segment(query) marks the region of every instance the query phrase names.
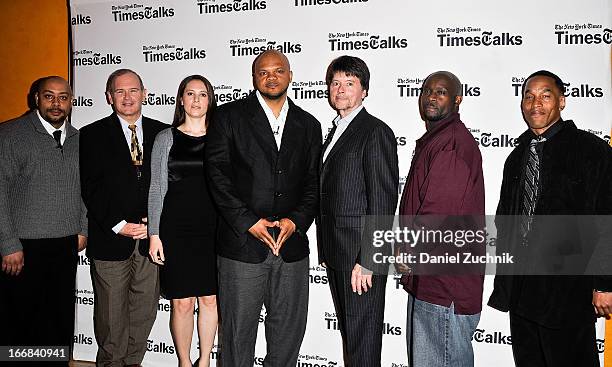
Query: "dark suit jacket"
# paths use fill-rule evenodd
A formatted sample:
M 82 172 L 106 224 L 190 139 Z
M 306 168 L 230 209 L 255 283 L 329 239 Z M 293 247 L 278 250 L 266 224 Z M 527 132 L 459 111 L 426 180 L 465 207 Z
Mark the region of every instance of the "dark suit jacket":
M 207 171 L 209 176 L 211 193 L 223 218 L 218 225 L 217 244 L 218 255 L 243 262 L 256 263 L 264 261 L 268 253 L 268 247 L 247 232 L 261 217 L 276 220 L 287 217 L 295 223 L 297 230 L 285 243 L 279 252 L 285 262 L 301 260 L 309 254 L 306 232 L 312 223 L 317 209 L 318 162 L 322 140 L 320 124 L 314 117 L 297 106 L 290 100 L 280 151 L 278 151 L 270 125 L 256 95 L 253 93 L 246 98 L 223 105 L 216 111 L 209 129 L 206 149 Z
M 141 183 L 139 184 L 136 170 L 133 166 L 129 149 L 117 115 L 113 113 L 109 116 L 83 127 L 80 131 L 80 161 L 82 197 L 88 210 L 89 230 L 87 256 L 97 260 L 110 260 L 115 261 L 127 259 L 133 251 L 134 239 L 113 233 L 112 228 L 124 219 L 129 223 L 139 223 L 141 219 L 147 216 L 147 202 L 150 179 L 150 157 L 155 135 L 169 125 L 143 116 L 142 120 L 143 134 L 143 164 L 141 168 Z M 148 240 L 140 240 L 140 253 L 146 256 L 148 252 Z
M 366 254 L 362 252 L 361 243 L 364 227 L 370 222 L 366 216 L 393 216 L 397 205 L 399 176 L 398 169 L 397 144 L 393 131 L 383 122 L 371 115 L 363 108 L 351 122 L 332 148 L 324 163 L 321 154 L 320 169 L 320 213 L 317 219 L 317 238 L 319 253 L 319 260 L 335 270 L 352 270 L 356 262 L 370 269 L 374 269 L 371 253 Z
M 526 160 L 531 133 L 527 131 L 519 137 L 519 143 L 506 160 L 496 220 L 498 253 L 519 248 L 531 249 L 523 259 L 532 260 L 538 270 L 545 271 L 556 262 L 577 254 L 588 261 L 591 257 L 588 251 L 598 251 L 593 259 L 602 263 L 594 265 L 600 269 L 610 269 L 611 227 L 609 221 L 612 208 L 612 149 L 602 140 L 587 132 L 577 129 L 573 122 L 569 120 L 561 122 L 563 126 L 552 138 L 545 142 L 542 150 L 540 180 L 541 187 L 532 228 L 527 237 L 527 246 L 521 246 L 520 219 Z M 493 292 L 488 303 L 492 307 L 504 311 L 511 311 L 539 324 L 553 328 L 594 321 L 595 316 L 592 303 L 592 290 L 612 291 L 612 276 L 574 275 L 496 275 Z M 591 223 L 581 223 L 584 217 Z M 601 219 L 608 223 L 596 223 Z M 551 220 L 555 221 L 553 226 L 548 224 Z

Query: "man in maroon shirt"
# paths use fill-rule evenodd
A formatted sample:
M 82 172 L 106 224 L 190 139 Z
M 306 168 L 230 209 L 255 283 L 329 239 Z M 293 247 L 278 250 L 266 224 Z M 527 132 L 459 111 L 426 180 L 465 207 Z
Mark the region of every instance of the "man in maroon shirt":
M 400 204 L 400 215 L 409 217 L 412 222 L 428 221 L 431 225 L 431 218 L 443 218 L 453 221 L 460 216 L 472 216 L 478 220 L 484 218 L 484 187 L 481 154 L 473 137 L 462 123 L 458 112 L 462 97 L 462 86 L 458 78 L 450 72 L 440 71 L 428 76 L 424 82 L 419 99 L 420 114 L 425 123 L 427 131 L 417 142 L 409 174 Z M 450 366 L 473 366 L 473 352 L 471 344 L 471 337 L 479 321 L 482 304 L 483 273 L 465 274 L 455 274 L 429 268 L 426 275 L 418 275 L 416 270 L 403 276 L 402 283 L 408 293 L 407 322 L 407 350 L 410 367 Z M 449 249 L 457 249 L 458 244 L 452 243 Z

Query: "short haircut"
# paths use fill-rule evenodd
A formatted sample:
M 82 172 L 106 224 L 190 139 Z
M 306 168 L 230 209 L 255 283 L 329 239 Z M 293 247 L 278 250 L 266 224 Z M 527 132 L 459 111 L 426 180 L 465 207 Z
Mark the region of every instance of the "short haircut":
M 553 79 L 561 94 L 565 94 L 565 86 L 563 82 L 560 77 L 553 73 L 549 71 L 545 70 L 540 70 L 533 73 L 525 79 L 524 83 L 522 85 L 521 96 L 525 95 L 524 94 L 527 82 L 531 79 L 538 76 L 543 76 L 548 77 Z
M 369 89 L 370 72 L 365 62 L 361 59 L 357 57 L 344 55 L 333 60 L 327 68 L 326 77 L 326 83 L 329 88 L 335 74 L 339 72 L 344 73 L 348 76 L 354 76 L 358 78 L 362 87 L 367 92 Z
M 62 77 L 55 75 L 50 76 L 42 77 L 35 82 L 36 86 L 36 92 L 38 93 L 42 92 L 42 90 L 45 84 L 49 81 L 59 81 L 65 83 L 68 87 L 68 89 L 71 96 L 73 94 L 72 91 L 70 84 Z
M 252 73 L 254 76 L 256 71 L 255 68 L 257 64 L 264 56 L 271 55 L 278 55 L 286 63 L 289 70 L 287 71 L 291 71 L 291 68 L 290 63 L 286 55 L 279 51 L 274 49 L 269 49 L 265 51 L 256 56 L 252 64 Z
M 144 90 L 144 85 L 142 80 L 140 76 L 134 71 L 130 69 L 122 68 L 124 69 L 118 69 L 109 75 L 106 85 L 106 92 L 108 93 L 112 93 L 115 79 L 120 76 L 131 73 L 137 77 L 140 85 L 141 90 Z
M 450 92 L 454 93 L 453 97 L 454 96 L 463 96 L 463 90 L 461 82 L 458 77 L 454 74 L 448 71 L 437 71 L 427 76 L 423 82 L 424 86 L 428 80 L 433 77 L 436 77 L 441 76 L 446 78 L 450 80 L 454 85 L 456 89 L 456 90 Z

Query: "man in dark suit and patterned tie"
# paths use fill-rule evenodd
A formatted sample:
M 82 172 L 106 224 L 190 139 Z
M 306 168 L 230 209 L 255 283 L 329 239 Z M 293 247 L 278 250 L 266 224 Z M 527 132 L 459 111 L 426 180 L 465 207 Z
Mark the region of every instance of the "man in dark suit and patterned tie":
M 305 330 L 308 304 L 308 239 L 306 233 L 316 215 L 318 174 L 318 162 L 322 138 L 320 124 L 314 117 L 294 104 L 286 95 L 292 75 L 288 59 L 281 52 L 270 50 L 259 55 L 252 64 L 253 80 L 256 91 L 244 99 L 223 105 L 216 112 L 210 127 L 206 155 L 211 192 L 221 215 L 217 238 L 219 282 L 219 303 L 221 314 L 220 340 L 221 360 L 225 367 L 252 367 L 260 313 L 263 304 L 267 312 L 265 323 L 267 350 L 264 365 L 274 367 L 295 366 Z
M 106 87 L 107 99 L 113 108 L 114 113 L 81 129 L 80 140 L 80 157 L 82 196 L 88 210 L 89 224 L 89 244 L 87 255 L 91 260 L 91 273 L 95 296 L 94 311 L 95 334 L 98 345 L 97 362 L 98 366 L 111 366 L 140 365 L 146 351 L 147 339 L 156 317 L 159 292 L 157 267 L 149 261 L 146 220 L 150 175 L 150 155 L 156 134 L 167 126 L 161 122 L 142 116 L 141 110 L 146 91 L 139 75 L 128 69 L 118 69 L 109 76 Z
M 596 317 L 608 317 L 612 310 L 612 283 L 610 249 L 612 233 L 610 219 L 612 212 L 612 149 L 602 140 L 590 133 L 578 128 L 572 120 L 564 120 L 560 113 L 566 107 L 565 85 L 559 76 L 546 70 L 539 70 L 527 77 L 522 87 L 521 110 L 528 129 L 518 137 L 518 144 L 506 159 L 496 218 L 497 236 L 496 247 L 498 252 L 511 249 L 536 266 L 523 272 L 519 262 L 501 275 L 496 275 L 493 292 L 488 302 L 489 306 L 509 314 L 514 362 L 517 367 L 540 367 L 599 366 L 595 329 Z M 587 271 L 564 272 L 564 266 L 570 267 L 581 262 L 583 258 L 592 261 Z
M 334 121 L 334 127 L 325 141 L 320 166 L 320 211 L 317 221 L 317 234 L 320 262 L 326 266 L 332 295 L 343 340 L 345 366 L 350 367 L 362 366 L 367 367 L 380 366 L 385 296 L 386 274 L 379 271 L 372 274 L 371 269 L 375 266 L 370 249 L 362 247 L 362 234 L 365 224 L 374 216 L 394 216 L 397 201 L 399 176 L 396 139 L 392 130 L 382 121 L 369 114 L 362 104 L 369 91 L 369 71 L 365 62 L 356 57 L 342 56 L 332 61 L 327 70 L 326 81 L 329 89 L 330 103 L 339 114 Z

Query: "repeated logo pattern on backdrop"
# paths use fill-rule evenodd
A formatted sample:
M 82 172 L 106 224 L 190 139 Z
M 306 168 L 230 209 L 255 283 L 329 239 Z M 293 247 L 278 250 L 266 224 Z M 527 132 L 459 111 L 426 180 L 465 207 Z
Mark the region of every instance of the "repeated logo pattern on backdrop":
M 549 69 L 559 74 L 567 84 L 567 106 L 562 115 L 608 142 L 612 118 L 610 51 L 612 40 L 612 4 L 607 0 L 587 0 L 576 6 L 575 0 L 554 0 L 506 2 L 479 0 L 469 3 L 446 0 L 428 4 L 402 0 L 82 0 L 71 0 L 71 14 L 75 99 L 73 103 L 73 124 L 78 128 L 111 113 L 103 92 L 107 76 L 117 68 L 131 68 L 140 73 L 147 89 L 144 114 L 171 123 L 178 84 L 187 74 L 204 74 L 213 84 L 218 105 L 242 98 L 252 91 L 251 64 L 255 56 L 270 48 L 284 52 L 291 61 L 293 76 L 287 94 L 296 103 L 319 119 L 325 136 L 335 115 L 326 99 L 325 70 L 332 58 L 345 54 L 362 57 L 371 69 L 370 92 L 364 103 L 369 112 L 390 124 L 397 138 L 400 167 L 400 189 L 404 186 L 416 140 L 425 132 L 416 104 L 424 78 L 435 70 L 451 70 L 462 80 L 464 97 L 460 114 L 482 151 L 485 175 L 487 214 L 493 214 L 497 204 L 503 162 L 526 127 L 519 109 L 521 86 L 526 76 L 539 69 Z M 308 326 L 297 366 L 343 366 L 340 335 L 325 270 L 316 263 L 316 239 L 311 228 L 310 293 Z M 476 366 L 512 367 L 511 344 L 507 315 L 486 307 L 473 339 Z M 388 279 L 382 366 L 405 367 L 405 318 L 406 296 L 396 276 Z M 77 303 L 77 329 L 74 335 L 76 359 L 94 360 L 96 345 L 93 333 L 93 296 L 87 257 L 79 256 Z M 157 320 L 148 342 L 145 366 L 168 366 L 176 363 L 174 346 L 168 329 L 170 303 L 160 298 Z M 266 314 L 263 309 L 254 365 L 262 365 L 265 352 L 263 327 Z M 598 347 L 603 354 L 603 330 L 600 324 Z M 485 301 L 491 292 L 491 277 L 485 283 Z M 216 344 L 211 355 L 214 366 L 219 353 Z M 194 337 L 192 356 L 198 352 Z

